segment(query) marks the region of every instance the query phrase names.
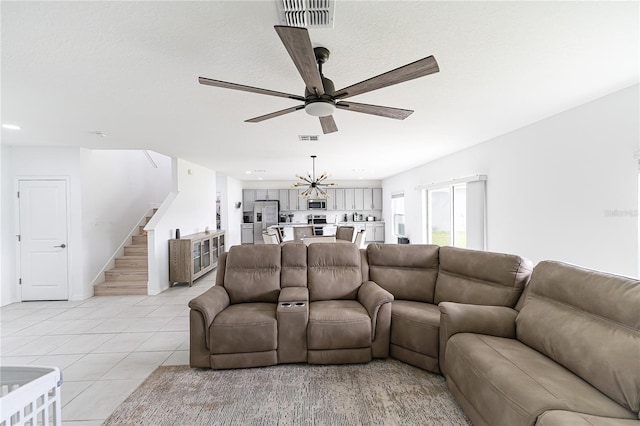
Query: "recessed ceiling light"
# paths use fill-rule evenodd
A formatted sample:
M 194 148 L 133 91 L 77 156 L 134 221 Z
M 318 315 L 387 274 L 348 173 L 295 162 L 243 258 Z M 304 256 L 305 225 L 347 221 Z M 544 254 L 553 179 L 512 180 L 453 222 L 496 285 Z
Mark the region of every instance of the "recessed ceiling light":
M 249 170 L 245 171 L 245 174 L 249 174 L 253 173 Z
M 14 130 L 21 130 L 21 127 L 16 125 L 10 124 L 2 124 L 2 127 L 7 129 Z
M 258 177 L 258 180 L 263 180 L 263 178 L 262 177 Z

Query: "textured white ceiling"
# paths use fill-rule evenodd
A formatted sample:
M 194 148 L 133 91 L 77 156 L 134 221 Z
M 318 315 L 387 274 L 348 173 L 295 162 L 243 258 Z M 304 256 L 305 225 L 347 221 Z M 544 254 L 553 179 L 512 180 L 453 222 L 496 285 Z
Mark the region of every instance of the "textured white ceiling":
M 339 110 L 333 115 L 340 132 L 323 136 L 318 120 L 301 111 L 253 125 L 243 120 L 296 105 L 292 100 L 204 86 L 196 81 L 201 76 L 303 95 L 304 84 L 273 28 L 278 22 L 275 1 L 154 2 L 1 2 L 1 83 L 2 123 L 19 124 L 22 131 L 2 130 L 2 143 L 17 145 L 75 145 L 89 148 L 147 149 L 195 162 L 242 180 L 257 178 L 245 174 L 245 170 L 267 170 L 259 175 L 268 180 L 286 180 L 309 167 L 309 155 L 318 154 L 317 169 L 328 170 L 334 179 L 380 179 L 505 133 L 639 82 L 639 2 L 483 2 L 447 2 L 351 1 L 337 0 L 334 29 L 310 29 L 313 46 L 325 46 L 332 51 L 323 73 L 340 88 L 433 54 L 440 64 L 440 73 L 354 97 L 354 101 L 416 110 L 408 119 L 401 121 Z M 312 144 L 298 142 L 298 134 L 320 134 L 320 142 Z M 106 139 L 90 134 L 97 130 L 108 132 Z

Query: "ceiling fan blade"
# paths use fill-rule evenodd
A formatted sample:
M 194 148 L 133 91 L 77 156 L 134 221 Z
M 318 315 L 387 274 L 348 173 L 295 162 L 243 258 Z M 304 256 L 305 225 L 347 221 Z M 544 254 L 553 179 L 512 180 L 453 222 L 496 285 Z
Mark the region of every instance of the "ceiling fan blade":
M 329 116 L 319 117 L 320 121 L 323 131 L 324 134 L 326 134 L 339 131 L 334 120 L 332 116 L 330 114 Z
M 313 48 L 306 28 L 283 26 L 275 26 L 275 29 L 304 81 L 309 92 L 320 96 L 324 94 L 324 89 L 321 77 L 318 68 Z
M 300 105 L 293 107 L 282 110 L 264 115 L 246 120 L 244 121 L 254 123 L 263 121 L 293 112 L 297 111 L 301 109 L 304 109 L 304 105 Z
M 336 108 L 351 111 L 381 116 L 384 117 L 403 120 L 413 113 L 413 110 L 409 110 L 390 107 L 381 106 L 350 102 L 346 102 L 339 102 L 336 104 Z
M 203 77 L 199 77 L 199 82 L 200 84 L 243 91 L 261 94 L 293 99 L 301 101 L 305 101 L 305 98 L 300 96 L 271 90 L 258 88 L 250 86 L 243 85 L 211 79 Z
M 336 91 L 334 95 L 334 99 L 344 99 L 356 95 L 368 92 L 407 81 L 434 73 L 439 71 L 438 65 L 433 55 L 417 61 L 387 72 L 347 87 Z

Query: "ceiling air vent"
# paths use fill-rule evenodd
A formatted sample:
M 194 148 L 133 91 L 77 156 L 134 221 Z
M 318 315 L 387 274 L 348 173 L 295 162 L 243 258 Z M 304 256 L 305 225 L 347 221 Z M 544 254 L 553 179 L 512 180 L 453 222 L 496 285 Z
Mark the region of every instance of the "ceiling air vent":
M 276 0 L 281 25 L 311 28 L 333 28 L 334 24 L 335 0 Z
M 299 135 L 299 140 L 302 142 L 315 142 L 319 141 L 319 136 L 317 135 Z

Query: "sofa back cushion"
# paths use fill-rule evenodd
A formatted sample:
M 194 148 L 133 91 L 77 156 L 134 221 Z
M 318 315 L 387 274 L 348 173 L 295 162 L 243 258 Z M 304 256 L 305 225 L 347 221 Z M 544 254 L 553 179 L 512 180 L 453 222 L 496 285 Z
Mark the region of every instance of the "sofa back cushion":
M 361 256 L 358 247 L 352 243 L 313 243 L 308 246 L 308 278 L 309 298 L 311 302 L 317 301 L 343 299 L 356 299 L 357 293 L 362 283 Z
M 395 300 L 406 300 L 433 303 L 434 299 L 434 291 L 438 270 L 439 245 L 416 245 L 378 244 L 371 244 L 366 248 L 369 267 L 369 279 L 375 282 L 393 295 Z
M 281 245 L 282 256 L 281 285 L 282 288 L 289 287 L 307 287 L 307 246 L 302 243 L 288 243 Z
M 528 260 L 516 255 L 489 252 L 449 247 L 441 247 L 439 254 L 440 265 L 435 288 L 435 304 L 445 301 L 481 305 L 489 305 L 513 307 L 516 303 L 530 277 L 532 269 L 532 263 Z
M 640 407 L 640 280 L 593 271 L 557 262 L 544 261 L 535 266 L 526 296 L 516 320 L 516 331 L 517 339 L 549 357 L 577 375 L 618 403 L 638 414 Z
M 229 296 L 231 304 L 241 303 L 262 302 L 276 303 L 280 292 L 281 250 L 280 245 L 240 245 L 231 247 L 227 256 L 224 278 L 224 286 Z

